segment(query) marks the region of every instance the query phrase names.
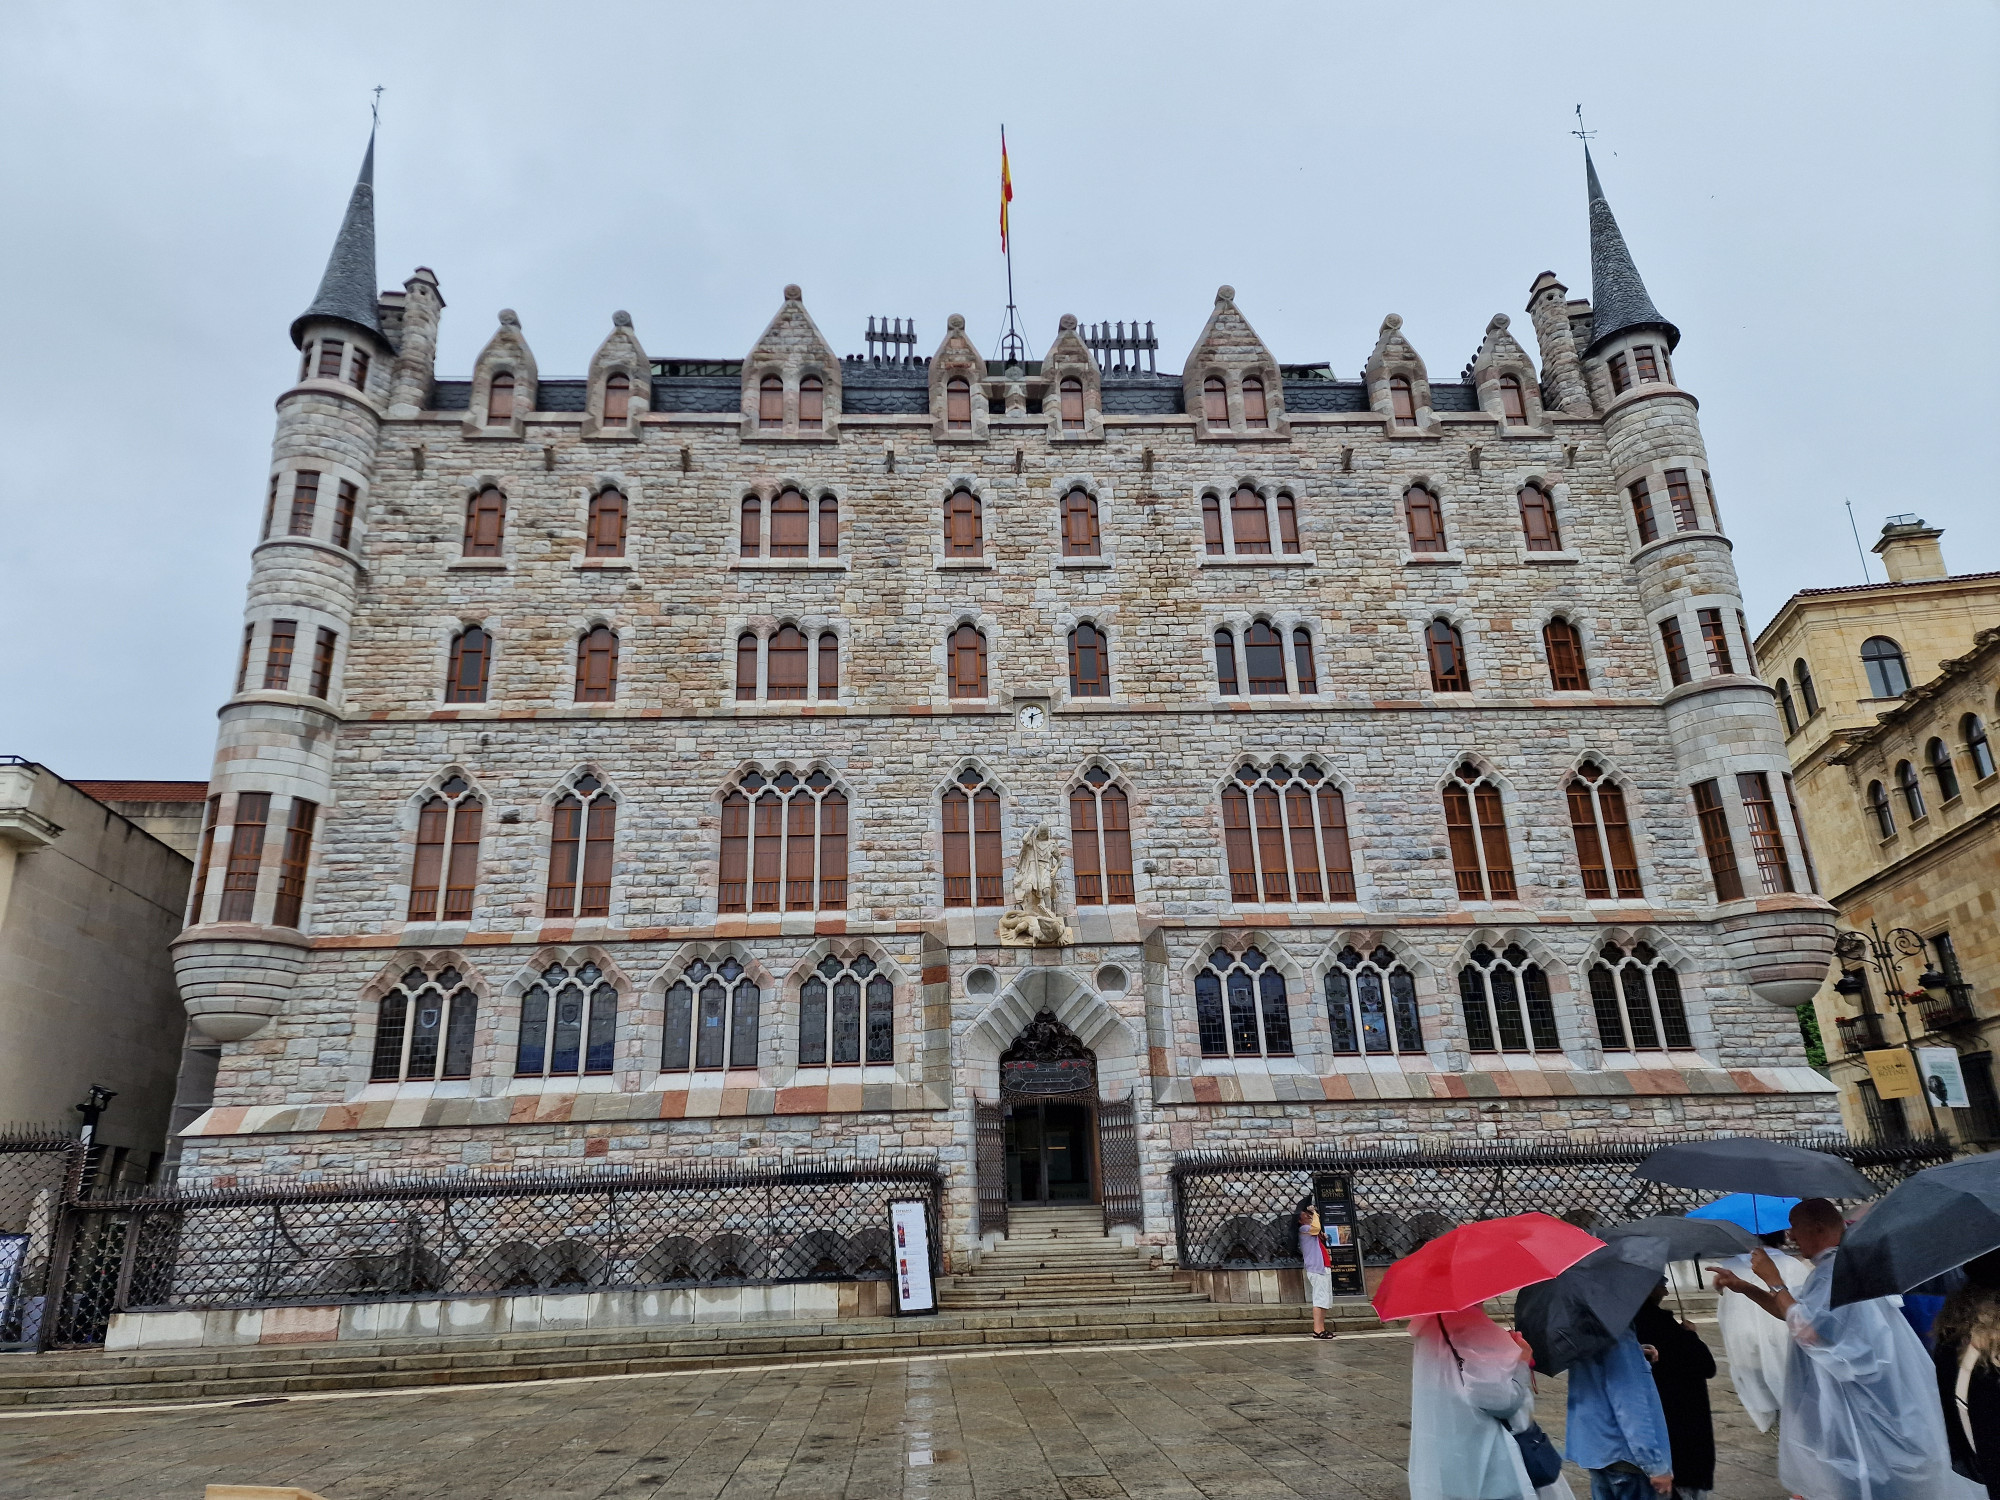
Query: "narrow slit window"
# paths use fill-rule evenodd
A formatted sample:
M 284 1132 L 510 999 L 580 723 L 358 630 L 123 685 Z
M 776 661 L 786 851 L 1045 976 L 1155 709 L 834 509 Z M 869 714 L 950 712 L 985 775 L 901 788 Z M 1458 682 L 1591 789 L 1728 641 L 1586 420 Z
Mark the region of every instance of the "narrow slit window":
M 946 427 L 952 431 L 969 431 L 972 426 L 972 405 L 970 384 L 966 379 L 955 377 L 946 383 Z
M 338 638 L 337 633 L 329 628 L 319 627 L 316 634 L 314 658 L 309 678 L 308 695 L 323 700 L 328 698 L 332 678 Z
M 1224 555 L 1226 551 L 1219 497 L 1211 492 L 1204 495 L 1202 503 L 1205 551 L 1209 555 Z
M 1216 631 L 1213 639 L 1218 689 L 1222 695 L 1236 696 L 1241 694 L 1237 668 L 1237 658 L 1233 634 L 1229 629 L 1223 628 Z
M 501 372 L 494 375 L 489 385 L 487 425 L 492 426 L 509 425 L 513 419 L 515 402 L 515 380 L 513 374 Z
M 1086 426 L 1083 384 L 1079 378 L 1066 376 L 1059 385 L 1061 428 L 1066 431 L 1082 431 Z
M 1301 553 L 1301 546 L 1295 498 L 1289 493 L 1281 491 L 1275 498 L 1275 507 L 1277 514 L 1280 544 L 1285 555 L 1296 555 Z
M 819 634 L 817 652 L 816 695 L 819 701 L 826 702 L 838 701 L 839 695 L 839 638 L 835 631 L 827 630 Z
M 1298 693 L 1308 695 L 1317 693 L 1317 683 L 1312 638 L 1309 630 L 1301 626 L 1293 629 L 1293 649 L 1296 684 Z
M 352 481 L 340 481 L 338 485 L 336 510 L 331 536 L 334 546 L 345 548 L 350 547 L 358 500 L 358 488 Z
M 738 701 L 756 701 L 758 694 L 760 644 L 758 636 L 754 632 L 746 631 L 739 635 L 737 646 L 735 696 Z
M 759 497 L 752 495 L 745 497 L 741 504 L 739 534 L 739 552 L 742 557 L 751 558 L 760 556 L 762 528 L 762 509 Z
M 836 558 L 839 553 L 839 503 L 835 495 L 822 495 L 818 503 L 817 555 L 822 558 Z
M 198 857 L 187 912 L 187 926 L 195 926 L 203 922 L 207 886 L 214 853 L 215 836 L 220 813 L 220 794 L 209 797 L 206 802 L 198 849 Z

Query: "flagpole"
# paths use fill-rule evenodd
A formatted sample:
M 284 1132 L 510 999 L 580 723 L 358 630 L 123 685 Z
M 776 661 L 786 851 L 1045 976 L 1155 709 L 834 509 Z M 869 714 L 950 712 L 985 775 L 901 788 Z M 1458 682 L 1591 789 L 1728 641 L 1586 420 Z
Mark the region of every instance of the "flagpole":
M 1007 294 L 1007 324 L 1001 341 L 999 353 L 1002 360 L 1011 363 L 1025 363 L 1027 356 L 1026 342 L 1019 330 L 1013 282 L 1011 253 L 1012 241 L 1009 208 L 1012 196 L 1011 179 L 1003 122 L 1001 127 L 1002 163 L 1002 213 L 1001 217 L 1003 248 L 1006 264 Z

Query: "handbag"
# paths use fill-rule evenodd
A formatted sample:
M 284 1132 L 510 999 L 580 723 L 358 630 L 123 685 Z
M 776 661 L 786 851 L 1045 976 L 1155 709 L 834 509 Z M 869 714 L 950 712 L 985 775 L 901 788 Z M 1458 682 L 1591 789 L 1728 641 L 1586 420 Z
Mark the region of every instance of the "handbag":
M 1496 1417 L 1496 1421 L 1513 1440 L 1520 1452 L 1528 1478 L 1535 1489 L 1539 1490 L 1555 1482 L 1561 1475 L 1564 1459 L 1544 1430 L 1532 1420 L 1520 1432 L 1514 1432 L 1505 1421 Z M 1462 1373 L 1463 1361 L 1440 1321 L 1440 1329 L 1446 1345 Z

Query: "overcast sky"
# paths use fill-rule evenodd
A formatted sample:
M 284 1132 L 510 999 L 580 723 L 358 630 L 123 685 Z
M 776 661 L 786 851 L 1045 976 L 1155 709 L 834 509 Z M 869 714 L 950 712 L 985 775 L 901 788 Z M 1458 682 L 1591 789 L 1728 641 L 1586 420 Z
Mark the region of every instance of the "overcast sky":
M 1589 295 L 1585 200 L 1572 108 L 1583 104 L 1607 192 L 1656 303 L 1683 331 L 1676 372 L 1695 393 L 1754 626 L 1797 588 L 1862 581 L 1844 500 L 1870 542 L 1887 514 L 1914 510 L 1940 526 L 1953 571 L 2000 569 L 1992 443 L 2000 340 L 2000 14 L 1991 3 L 1609 6 L 1151 4 L 800 5 L 254 4 L 13 4 L 0 6 L 0 130 L 8 231 L 0 241 L 0 746 L 74 777 L 205 778 L 230 672 L 272 434 L 272 403 L 296 368 L 286 329 L 314 292 L 366 138 L 369 89 L 385 85 L 377 192 L 381 284 L 433 266 L 447 300 L 438 373 L 463 376 L 503 306 L 516 308 L 545 376 L 579 376 L 621 306 L 652 354 L 741 358 L 793 280 L 838 351 L 859 353 L 868 314 L 914 317 L 927 353 L 955 311 L 990 348 L 1006 298 L 995 229 L 998 125 L 1006 123 L 1014 164 L 1017 297 L 1038 350 L 1061 316 L 1154 319 L 1174 371 L 1224 281 L 1281 362 L 1320 361 L 1352 379 L 1392 310 L 1437 379 L 1455 378 L 1500 310 L 1532 349 L 1525 292 L 1544 268 Z

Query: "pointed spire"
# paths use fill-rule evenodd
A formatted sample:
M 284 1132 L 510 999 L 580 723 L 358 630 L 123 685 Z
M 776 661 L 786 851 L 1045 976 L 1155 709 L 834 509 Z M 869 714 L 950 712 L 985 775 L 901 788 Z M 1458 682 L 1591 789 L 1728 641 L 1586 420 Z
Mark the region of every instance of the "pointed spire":
M 317 293 L 310 307 L 292 324 L 291 335 L 296 346 L 300 343 L 303 326 L 313 318 L 336 318 L 384 339 L 378 320 L 373 195 L 375 134 L 373 127 L 358 178 Z
M 1593 325 L 1592 352 L 1614 336 L 1640 326 L 1664 329 L 1669 349 L 1678 344 L 1679 331 L 1656 310 L 1634 264 L 1601 187 L 1587 144 L 1585 148 L 1591 241 Z

